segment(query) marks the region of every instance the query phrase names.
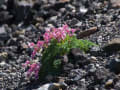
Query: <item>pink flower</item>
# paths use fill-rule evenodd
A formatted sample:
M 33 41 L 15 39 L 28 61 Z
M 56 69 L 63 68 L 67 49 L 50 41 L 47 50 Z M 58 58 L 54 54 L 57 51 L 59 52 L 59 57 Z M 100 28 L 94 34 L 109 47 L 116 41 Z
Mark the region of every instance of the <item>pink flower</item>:
M 63 29 L 66 30 L 69 28 L 67 24 L 65 24 L 64 26 L 63 24 Z
M 23 63 L 23 67 L 27 67 L 30 63 L 30 61 L 28 59 L 25 63 L 24 65 Z
M 54 28 L 53 28 L 49 30 L 47 30 L 43 36 L 46 43 L 50 43 L 51 38 L 52 39 L 54 39 L 58 40 L 59 43 L 62 39 L 63 41 L 68 33 L 69 36 L 73 36 L 74 35 L 75 29 L 70 29 L 67 24 L 65 25 L 62 26 L 64 27 Z
M 71 30 L 73 34 L 76 30 L 77 29 L 71 29 Z
M 77 29 L 71 29 L 71 35 L 73 36 L 76 30 Z
M 35 64 L 34 62 L 30 67 L 32 70 L 37 66 L 36 62 Z
M 32 63 L 34 64 L 31 64 L 29 70 L 27 72 L 27 76 L 29 77 L 33 75 L 31 74 L 34 74 L 36 78 L 37 77 L 38 77 L 39 70 L 40 68 L 40 64 L 36 63 Z
M 48 43 L 50 38 L 49 37 L 49 33 L 46 32 L 43 36 L 45 42 Z
M 39 70 L 35 71 L 35 78 L 37 79 L 38 78 Z
M 27 65 L 31 63 L 30 62 L 28 59 L 25 64 Z
M 32 43 L 29 44 L 29 47 L 32 48 L 36 45 L 32 42 Z
M 43 47 L 44 43 L 44 41 L 39 41 L 38 40 L 37 45 L 38 48 Z
M 32 60 L 34 58 L 37 52 L 37 50 L 34 50 L 32 53 L 31 58 L 32 56 Z

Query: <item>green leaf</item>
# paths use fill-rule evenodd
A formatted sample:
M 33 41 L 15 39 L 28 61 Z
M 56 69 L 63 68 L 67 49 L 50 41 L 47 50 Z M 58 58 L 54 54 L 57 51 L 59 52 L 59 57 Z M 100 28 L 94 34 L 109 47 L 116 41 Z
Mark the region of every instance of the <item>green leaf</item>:
M 54 68 L 57 69 L 58 69 L 61 64 L 61 60 L 59 59 L 58 59 L 54 61 L 53 64 Z

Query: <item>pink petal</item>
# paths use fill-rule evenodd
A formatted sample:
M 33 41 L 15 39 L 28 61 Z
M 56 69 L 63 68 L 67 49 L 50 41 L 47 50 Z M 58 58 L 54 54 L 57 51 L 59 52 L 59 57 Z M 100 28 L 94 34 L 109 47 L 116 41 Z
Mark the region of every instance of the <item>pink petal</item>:
M 32 43 L 29 44 L 29 47 L 32 48 L 36 45 L 32 42 Z

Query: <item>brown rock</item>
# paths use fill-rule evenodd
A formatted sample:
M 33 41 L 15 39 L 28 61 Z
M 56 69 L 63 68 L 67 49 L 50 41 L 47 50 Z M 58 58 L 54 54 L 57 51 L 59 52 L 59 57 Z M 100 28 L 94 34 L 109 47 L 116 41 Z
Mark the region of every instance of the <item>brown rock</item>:
M 113 7 L 120 7 L 120 0 L 111 0 L 111 3 Z
M 82 32 L 79 32 L 77 37 L 79 38 L 83 38 L 91 35 L 92 34 L 93 34 L 98 31 L 97 28 L 98 27 L 93 27 L 89 29 Z
M 111 79 L 110 79 L 105 83 L 105 87 L 111 86 L 113 84 L 113 80 Z
M 65 3 L 65 2 L 69 2 L 71 0 L 60 0 L 60 2 Z
M 109 52 L 119 51 L 120 49 L 120 38 L 115 38 L 110 41 L 104 46 L 103 45 L 103 50 Z
M 24 43 L 22 43 L 22 47 L 25 49 L 28 48 L 28 45 Z

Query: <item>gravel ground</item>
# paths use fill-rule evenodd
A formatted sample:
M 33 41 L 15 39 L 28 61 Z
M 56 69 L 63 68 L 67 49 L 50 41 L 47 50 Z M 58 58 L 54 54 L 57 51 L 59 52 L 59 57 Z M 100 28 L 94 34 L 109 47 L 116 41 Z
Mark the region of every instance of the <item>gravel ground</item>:
M 113 7 L 112 3 L 108 0 L 0 0 L 0 90 L 32 90 L 36 89 L 42 85 L 51 82 L 56 82 L 58 81 L 52 78 L 49 78 L 42 82 L 31 80 L 25 77 L 25 71 L 22 67 L 22 65 L 26 60 L 30 58 L 30 53 L 31 55 L 32 50 L 27 47 L 30 42 L 37 42 L 38 39 L 42 39 L 42 36 L 46 29 L 52 27 L 58 27 L 66 23 L 73 28 L 77 28 L 80 32 L 84 31 L 93 27 L 97 27 L 97 32 L 91 35 L 83 38 L 93 41 L 100 46 L 98 47 L 93 47 L 90 51 L 86 53 L 82 53 L 81 51 L 73 50 L 67 55 L 68 59 L 73 59 L 74 61 L 70 63 L 68 61 L 63 67 L 63 73 L 58 77 L 62 77 L 67 85 L 63 90 L 120 90 L 120 53 L 119 49 L 120 45 L 120 14 L 120 7 Z M 115 41 L 115 39 L 117 37 L 117 46 Z M 108 50 L 104 49 L 109 46 Z M 113 44 L 107 43 L 111 41 Z M 118 48 L 116 49 L 114 51 L 114 48 Z

